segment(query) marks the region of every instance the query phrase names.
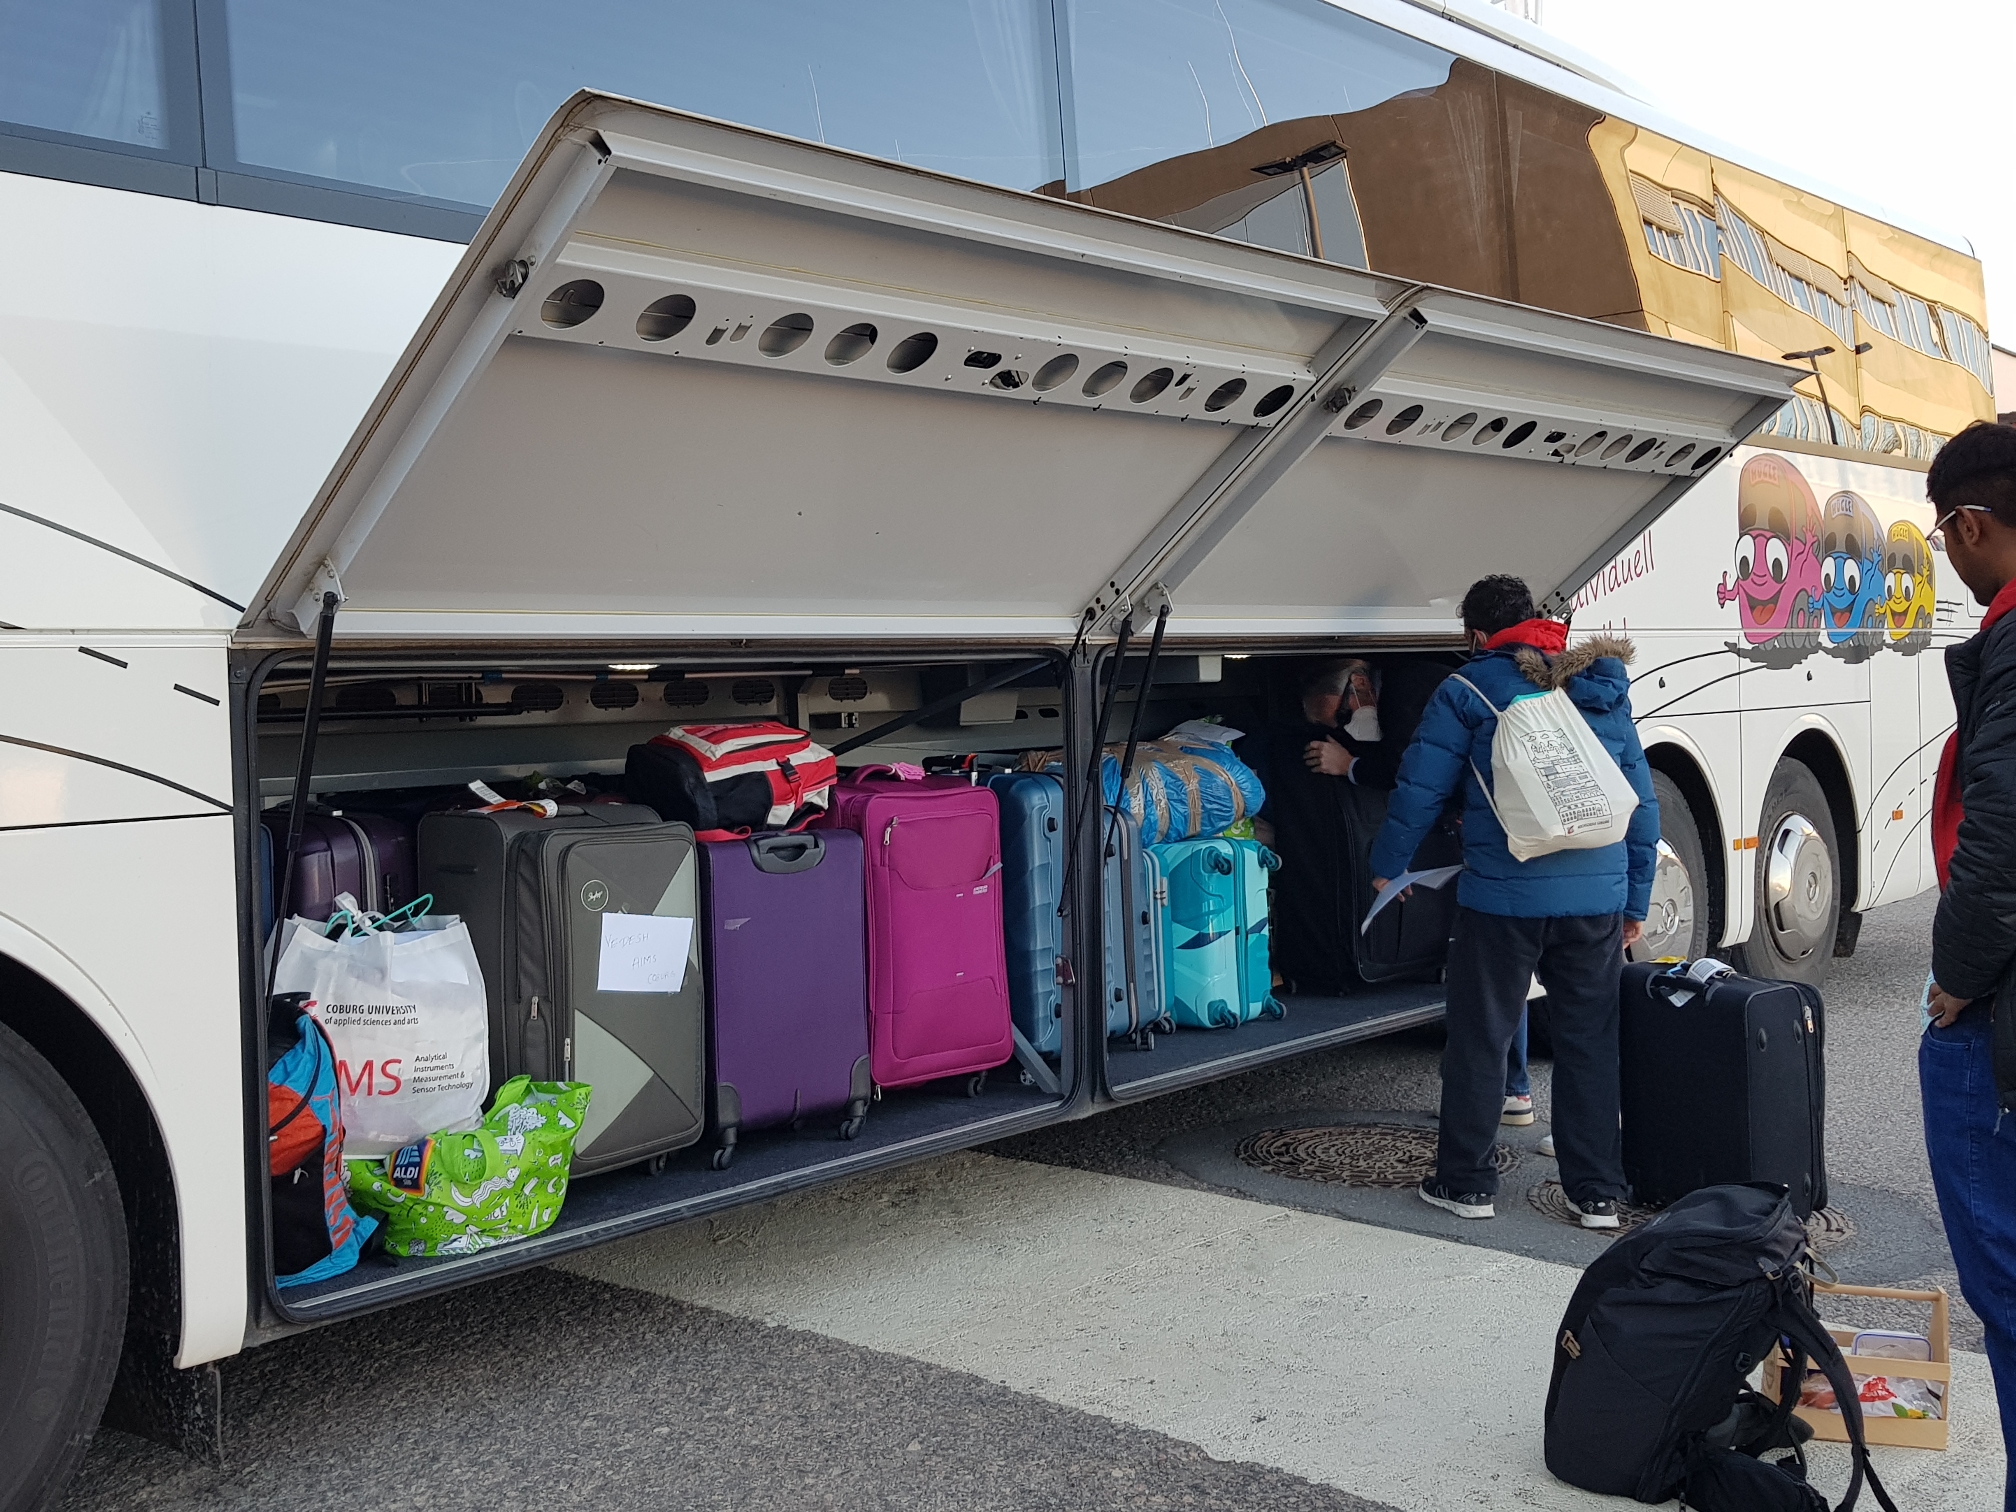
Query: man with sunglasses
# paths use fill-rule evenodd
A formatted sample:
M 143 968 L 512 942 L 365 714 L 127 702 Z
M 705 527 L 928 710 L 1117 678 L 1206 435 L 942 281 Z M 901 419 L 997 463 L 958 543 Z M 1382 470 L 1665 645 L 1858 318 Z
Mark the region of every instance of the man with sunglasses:
M 1997 1388 L 2009 1465 L 2004 1512 L 2016 1512 L 2016 1116 L 2016 1056 L 2016 614 L 2016 427 L 1980 421 L 1942 447 L 1927 476 L 1927 494 L 1938 514 L 1931 539 L 1942 544 L 1949 566 L 1986 609 L 1979 634 L 1945 652 L 1957 723 L 1938 764 L 1931 834 L 1942 896 L 1937 910 L 1919 1065 L 1929 1161 L 1963 1295 L 1981 1319 Z

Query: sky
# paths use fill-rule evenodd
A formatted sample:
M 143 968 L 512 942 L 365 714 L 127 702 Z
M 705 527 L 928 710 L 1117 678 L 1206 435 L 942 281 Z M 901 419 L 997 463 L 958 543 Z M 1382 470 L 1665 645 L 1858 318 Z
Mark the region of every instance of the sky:
M 1831 186 L 1854 192 L 1873 206 L 1968 239 L 1984 264 L 1993 342 L 2016 350 L 2016 4 L 2009 0 L 1628 0 L 1541 0 L 1544 29 L 1622 70 L 1666 114 Z

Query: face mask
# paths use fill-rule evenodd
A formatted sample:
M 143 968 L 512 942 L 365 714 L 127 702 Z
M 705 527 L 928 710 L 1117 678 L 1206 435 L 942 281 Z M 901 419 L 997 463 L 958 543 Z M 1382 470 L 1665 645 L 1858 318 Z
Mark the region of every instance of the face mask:
M 1381 740 L 1382 736 L 1377 707 L 1362 707 L 1354 711 L 1344 727 L 1344 733 L 1352 739 L 1364 742 L 1376 742 Z

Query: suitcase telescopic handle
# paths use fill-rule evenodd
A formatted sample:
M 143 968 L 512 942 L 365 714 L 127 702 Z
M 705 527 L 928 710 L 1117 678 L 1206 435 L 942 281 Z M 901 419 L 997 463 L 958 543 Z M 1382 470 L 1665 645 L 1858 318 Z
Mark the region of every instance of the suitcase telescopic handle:
M 807 871 L 820 865 L 825 855 L 824 842 L 816 832 L 773 833 L 750 836 L 746 842 L 753 863 L 759 871 L 772 874 L 784 874 Z
M 1654 973 L 1647 980 L 1647 989 L 1671 1005 L 1683 1006 L 1721 977 L 1734 975 L 1733 969 L 1722 962 L 1705 957 L 1689 965 L 1676 965 L 1664 971 Z

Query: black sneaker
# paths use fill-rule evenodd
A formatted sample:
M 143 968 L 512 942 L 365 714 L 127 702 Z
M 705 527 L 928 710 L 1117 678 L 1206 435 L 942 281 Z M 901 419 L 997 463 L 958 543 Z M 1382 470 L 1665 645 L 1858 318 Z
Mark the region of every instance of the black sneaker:
M 1422 1182 L 1416 1191 L 1423 1201 L 1465 1219 L 1481 1220 L 1495 1218 L 1494 1196 L 1488 1193 L 1455 1193 L 1438 1181 L 1431 1180 Z
M 1574 1203 L 1580 1217 L 1580 1224 L 1584 1229 L 1601 1230 L 1611 1230 L 1621 1227 L 1617 1204 L 1614 1200 L 1598 1198 Z

